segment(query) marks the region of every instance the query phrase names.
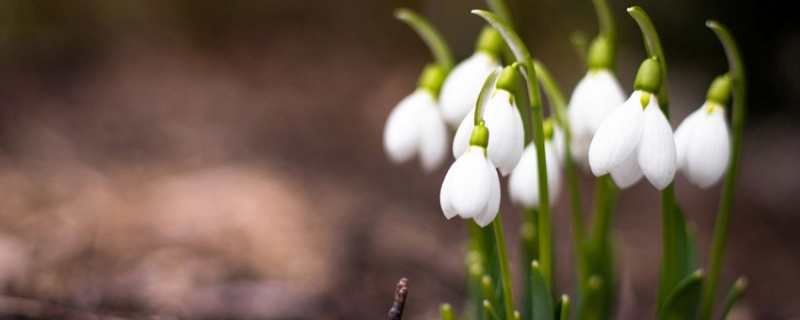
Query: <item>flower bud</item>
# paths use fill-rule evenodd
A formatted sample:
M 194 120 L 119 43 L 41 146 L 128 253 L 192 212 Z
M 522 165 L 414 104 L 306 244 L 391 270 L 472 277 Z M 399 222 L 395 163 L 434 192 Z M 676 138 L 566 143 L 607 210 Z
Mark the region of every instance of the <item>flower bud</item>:
M 471 134 L 470 141 L 470 146 L 478 146 L 483 148 L 487 148 L 489 139 L 489 131 L 486 127 L 484 121 L 481 121 L 481 123 L 475 126 Z
M 611 46 L 605 38 L 601 36 L 597 36 L 592 42 L 589 48 L 588 55 L 588 65 L 591 70 L 611 70 L 613 67 L 613 55 Z
M 727 75 L 722 75 L 715 78 L 710 87 L 707 94 L 707 100 L 714 102 L 720 105 L 726 105 L 730 100 L 731 93 L 732 87 L 732 81 L 731 77 Z
M 486 52 L 488 55 L 498 58 L 505 45 L 505 43 L 502 37 L 499 32 L 490 26 L 487 25 L 483 27 L 476 43 L 476 51 Z
M 516 92 L 520 82 L 520 75 L 514 67 L 510 66 L 506 66 L 502 71 L 497 81 L 496 88 L 507 91 L 512 93 Z
M 434 97 L 438 97 L 439 92 L 446 77 L 448 73 L 440 65 L 436 64 L 427 64 L 423 70 L 418 81 L 418 87 L 424 89 L 429 90 Z
M 650 93 L 657 94 L 661 85 L 662 71 L 659 63 L 656 57 L 653 57 L 645 60 L 641 65 L 637 73 L 634 85 L 634 89 Z

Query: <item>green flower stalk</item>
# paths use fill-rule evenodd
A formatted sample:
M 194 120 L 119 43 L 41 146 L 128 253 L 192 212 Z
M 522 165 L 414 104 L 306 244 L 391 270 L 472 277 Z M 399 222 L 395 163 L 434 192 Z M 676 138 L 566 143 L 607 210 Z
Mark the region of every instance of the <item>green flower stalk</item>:
M 706 24 L 718 37 L 725 51 L 729 65 L 729 70 L 728 74 L 733 83 L 732 138 L 732 146 L 730 156 L 730 162 L 721 197 L 710 257 L 708 278 L 702 300 L 700 315 L 700 320 L 706 320 L 710 319 L 714 303 L 728 230 L 737 178 L 737 173 L 743 128 L 745 123 L 746 105 L 746 81 L 743 60 L 735 40 L 726 27 L 715 21 L 709 20 Z M 743 280 L 741 286 L 743 291 L 744 284 Z

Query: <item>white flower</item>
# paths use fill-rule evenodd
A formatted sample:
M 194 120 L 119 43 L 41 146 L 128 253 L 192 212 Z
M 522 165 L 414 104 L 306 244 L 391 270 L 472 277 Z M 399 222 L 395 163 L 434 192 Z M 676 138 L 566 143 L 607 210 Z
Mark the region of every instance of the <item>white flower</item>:
M 420 158 L 422 168 L 427 172 L 433 171 L 443 163 L 447 156 L 449 132 L 446 125 L 442 119 L 433 96 L 427 89 L 417 89 L 398 104 L 388 117 L 384 131 L 383 141 L 386 154 L 393 163 L 404 163 L 418 154 Z
M 571 128 L 571 148 L 573 158 L 583 169 L 588 169 L 588 150 L 593 137 L 599 128 L 603 120 L 617 107 L 625 101 L 625 93 L 614 75 L 609 70 L 590 70 L 575 88 L 570 99 L 568 111 L 568 117 Z
M 444 82 L 441 89 L 440 98 L 441 111 L 444 118 L 449 125 L 454 126 L 458 125 L 475 106 L 477 100 L 483 85 L 487 78 L 494 70 L 500 66 L 499 62 L 488 53 L 481 51 L 477 51 L 471 56 L 460 63 L 452 70 Z
M 440 204 L 446 218 L 451 219 L 457 215 L 465 219 L 473 218 L 477 224 L 483 227 L 492 222 L 496 216 L 500 206 L 500 187 L 498 174 L 491 160 L 486 157 L 486 150 L 478 146 L 470 146 L 468 151 L 456 160 L 447 173 L 440 192 Z
M 509 177 L 509 195 L 512 202 L 527 208 L 538 208 L 540 199 L 539 194 L 538 165 L 537 151 L 535 145 L 532 143 L 526 147 L 519 163 Z M 554 146 L 555 139 L 545 142 L 545 160 L 546 164 L 548 192 L 550 204 L 554 204 L 557 200 L 560 194 L 562 175 L 555 144 Z
M 675 131 L 675 142 L 677 150 L 677 159 L 678 167 L 686 176 L 691 183 L 701 188 L 707 188 L 718 182 L 724 174 L 729 162 L 730 150 L 730 138 L 729 129 L 725 119 L 725 108 L 721 105 L 707 101 L 703 106 L 688 116 Z
M 486 104 L 483 117 L 486 127 L 490 130 L 488 149 L 488 156 L 504 176 L 508 175 L 516 166 L 520 159 L 524 146 L 524 131 L 522 119 L 518 110 L 511 102 L 512 96 L 510 92 L 498 88 Z M 453 145 L 453 155 L 457 158 L 466 152 L 469 146 L 469 140 L 474 124 L 474 117 L 475 107 L 462 121 L 455 134 Z
M 670 124 L 658 106 L 656 96 L 652 94 L 648 104 L 643 110 L 641 102 L 642 91 L 635 91 L 625 103 L 607 116 L 596 133 L 591 143 L 589 151 L 589 164 L 594 175 L 599 176 L 610 173 L 619 187 L 624 188 L 631 186 L 644 175 L 652 185 L 661 190 L 668 186 L 672 181 L 676 170 L 676 149 Z

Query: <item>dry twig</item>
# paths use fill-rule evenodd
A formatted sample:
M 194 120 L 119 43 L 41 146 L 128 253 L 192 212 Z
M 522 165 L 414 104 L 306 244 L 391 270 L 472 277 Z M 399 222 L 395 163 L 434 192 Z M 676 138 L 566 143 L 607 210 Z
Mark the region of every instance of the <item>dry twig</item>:
M 392 320 L 401 320 L 407 294 L 408 294 L 408 281 L 406 278 L 402 278 L 397 285 L 393 305 L 389 312 L 388 316 Z

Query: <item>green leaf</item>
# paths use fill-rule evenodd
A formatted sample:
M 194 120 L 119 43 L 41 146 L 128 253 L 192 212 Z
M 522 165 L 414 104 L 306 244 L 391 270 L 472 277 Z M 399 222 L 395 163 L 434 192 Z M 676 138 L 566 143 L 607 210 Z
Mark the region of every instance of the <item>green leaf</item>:
M 674 227 L 672 231 L 676 246 L 676 264 L 677 270 L 673 270 L 674 274 L 677 279 L 683 279 L 687 277 L 698 268 L 698 261 L 697 246 L 692 226 L 686 222 L 684 213 L 677 203 L 674 205 L 675 211 L 673 222 Z M 659 274 L 659 281 L 657 302 L 657 312 L 659 312 L 672 290 L 664 286 L 664 267 L 662 267 Z
M 404 8 L 395 10 L 394 15 L 397 19 L 402 21 L 410 26 L 428 46 L 437 63 L 448 72 L 455 66 L 455 59 L 449 46 L 444 38 L 438 30 L 425 18 L 412 10 Z
M 658 320 L 675 320 L 696 319 L 698 308 L 702 292 L 702 284 L 704 276 L 702 270 L 697 270 L 679 283 L 666 299 L 664 304 L 658 315 Z
M 440 310 L 440 316 L 441 320 L 456 320 L 452 308 L 449 304 L 445 303 L 441 305 Z
M 480 92 L 478 99 L 476 103 L 476 111 L 474 117 L 474 125 L 478 125 L 483 118 L 483 114 L 490 98 L 494 90 L 501 71 L 502 71 L 502 67 L 498 67 L 492 71 L 485 81 Z
M 724 320 L 726 319 L 730 311 L 738 300 L 739 300 L 745 291 L 747 286 L 747 281 L 745 277 L 740 277 L 734 284 L 729 291 L 724 301 L 723 307 L 723 311 L 721 319 Z
M 501 319 L 498 315 L 495 310 L 496 310 L 488 300 L 484 300 L 483 302 L 483 306 L 488 319 L 491 320 L 499 320 Z
M 602 311 L 603 297 L 603 282 L 600 276 L 595 275 L 590 277 L 585 285 L 583 294 L 579 297 L 578 308 L 578 315 L 577 319 L 584 320 L 601 320 L 606 318 Z
M 569 306 L 570 308 L 569 297 L 566 295 L 562 295 L 558 301 L 555 308 L 554 313 L 554 320 L 569 320 Z
M 531 266 L 532 304 L 533 308 L 532 312 L 533 316 L 533 320 L 549 320 L 554 319 L 553 310 L 552 297 L 546 281 L 543 275 L 538 261 L 533 261 Z

